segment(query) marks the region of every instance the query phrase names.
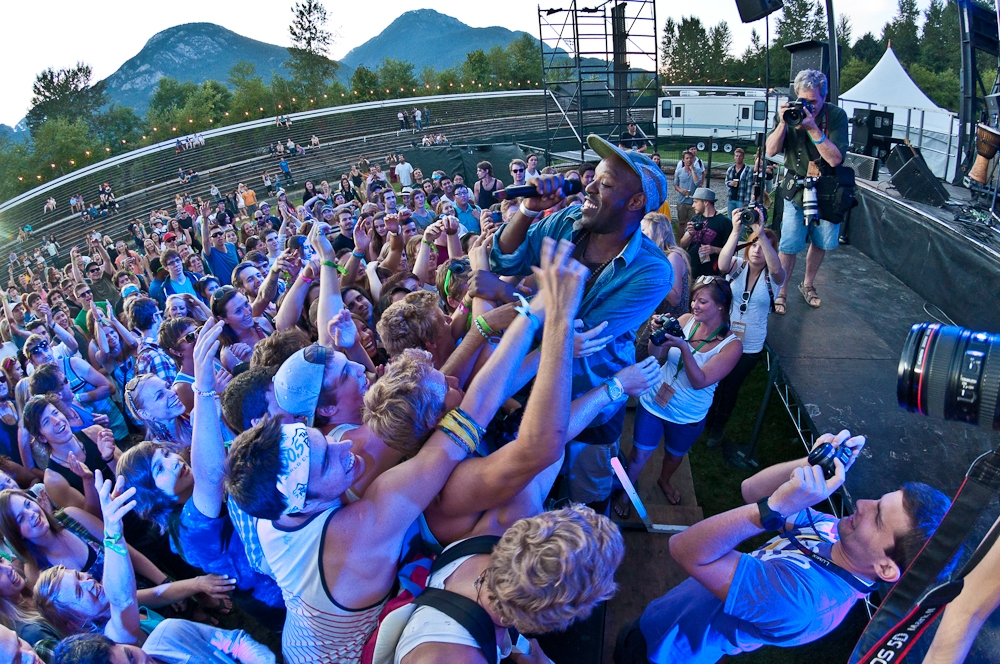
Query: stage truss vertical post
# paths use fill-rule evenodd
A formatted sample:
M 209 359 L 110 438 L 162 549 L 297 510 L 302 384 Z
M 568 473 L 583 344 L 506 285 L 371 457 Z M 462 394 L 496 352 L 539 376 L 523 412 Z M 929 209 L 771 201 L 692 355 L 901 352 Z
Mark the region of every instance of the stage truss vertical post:
M 640 132 L 652 141 L 656 136 L 655 111 L 658 94 L 658 52 L 655 5 L 653 0 L 593 0 L 593 6 L 581 6 L 581 0 L 569 0 L 569 4 L 553 7 L 538 7 L 540 49 L 542 53 L 542 86 L 545 94 L 546 148 L 549 153 L 560 153 L 567 158 L 585 160 L 587 134 L 594 133 L 616 142 L 630 117 L 637 122 Z

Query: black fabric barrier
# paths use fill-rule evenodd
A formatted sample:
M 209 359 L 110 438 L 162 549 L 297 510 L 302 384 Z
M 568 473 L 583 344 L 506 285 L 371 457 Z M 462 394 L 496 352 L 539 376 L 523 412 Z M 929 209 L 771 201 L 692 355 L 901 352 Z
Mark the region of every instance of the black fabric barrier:
M 953 221 L 951 212 L 896 199 L 859 180 L 857 190 L 859 206 L 851 212 L 849 235 L 850 243 L 930 303 L 940 308 L 959 325 L 985 331 L 1000 332 L 1000 307 L 996 307 L 996 297 L 1000 290 L 1000 252 L 992 245 L 1000 241 L 1000 235 L 989 229 L 977 228 Z

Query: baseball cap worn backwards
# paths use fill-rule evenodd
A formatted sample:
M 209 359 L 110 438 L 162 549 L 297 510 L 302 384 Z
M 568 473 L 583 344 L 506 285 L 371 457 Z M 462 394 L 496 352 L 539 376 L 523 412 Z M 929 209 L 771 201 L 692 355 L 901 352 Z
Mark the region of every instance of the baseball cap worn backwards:
M 640 179 L 646 199 L 646 213 L 658 210 L 667 198 L 668 192 L 668 183 L 665 175 L 659 167 L 645 154 L 635 151 L 626 151 L 615 146 L 599 136 L 592 134 L 587 137 L 588 146 L 593 150 L 603 159 L 615 155 L 628 164 Z
M 313 344 L 295 353 L 284 362 L 273 377 L 275 399 L 278 405 L 285 411 L 295 416 L 304 417 L 308 425 L 312 426 L 315 413 L 322 388 L 325 369 L 327 350 L 323 345 Z

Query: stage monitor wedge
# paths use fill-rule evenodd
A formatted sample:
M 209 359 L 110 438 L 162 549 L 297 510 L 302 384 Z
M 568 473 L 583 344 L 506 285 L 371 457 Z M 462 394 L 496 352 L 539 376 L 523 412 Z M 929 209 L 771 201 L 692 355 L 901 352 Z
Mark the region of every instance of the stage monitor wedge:
M 877 182 L 880 168 L 880 161 L 877 157 L 851 152 L 847 152 L 843 162 L 844 165 L 854 170 L 856 177 Z
M 917 202 L 937 207 L 941 207 L 949 200 L 949 195 L 942 185 L 929 169 L 920 154 L 916 154 L 892 175 L 891 182 L 903 198 Z
M 885 160 L 885 164 L 891 175 L 895 175 L 906 163 L 915 157 L 920 157 L 920 150 L 904 143 L 900 144 L 893 148 Z
M 750 23 L 760 19 L 782 8 L 783 4 L 782 0 L 737 0 L 736 2 L 742 23 Z

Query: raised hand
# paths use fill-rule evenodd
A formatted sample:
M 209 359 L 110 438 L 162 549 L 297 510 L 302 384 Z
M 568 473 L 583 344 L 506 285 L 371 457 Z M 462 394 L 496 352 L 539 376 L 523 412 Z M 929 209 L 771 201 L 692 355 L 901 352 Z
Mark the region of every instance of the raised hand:
M 494 232 L 484 232 L 473 240 L 469 247 L 469 252 L 470 268 L 474 271 L 482 270 L 487 272 L 490 271 L 489 260 L 489 256 L 492 251 Z
M 565 197 L 562 188 L 566 178 L 560 174 L 553 174 L 549 175 L 542 175 L 529 179 L 527 184 L 534 185 L 541 196 L 524 198 L 521 203 L 526 208 L 533 211 L 541 212 L 557 204 Z
M 96 444 L 103 459 L 110 460 L 115 451 L 115 442 L 113 430 L 103 427 L 97 437 Z
M 241 362 L 247 362 L 250 360 L 252 353 L 252 348 L 248 345 L 244 343 L 237 343 L 229 346 L 229 351 Z
M 627 395 L 637 397 L 649 390 L 655 384 L 660 373 L 660 366 L 655 357 L 649 356 L 642 361 L 625 367 L 614 375 L 622 382 L 623 389 Z
M 453 235 L 457 233 L 459 229 L 459 223 L 457 217 L 449 215 L 443 217 L 442 220 L 443 231 L 448 235 Z
M 205 323 L 200 331 L 193 350 L 194 370 L 194 386 L 198 391 L 209 392 L 217 389 L 214 361 L 220 346 L 219 337 L 225 325 L 225 320 L 216 321 L 210 317 Z
M 561 240 L 557 243 L 551 238 L 544 238 L 540 255 L 540 267 L 532 267 L 538 284 L 541 297 L 545 298 L 545 307 L 549 321 L 563 319 L 571 323 L 574 319 L 581 301 L 586 280 L 591 271 L 572 257 L 574 244 L 566 240 Z
M 355 245 L 355 252 L 367 254 L 373 238 L 373 232 L 371 220 L 364 220 L 366 221 L 356 223 L 353 232 L 353 238 Z
M 598 336 L 604 331 L 607 326 L 607 322 L 603 322 L 588 331 L 584 331 L 584 322 L 580 319 L 575 319 L 574 324 L 574 358 L 586 357 L 600 350 L 613 340 L 613 336 Z
M 111 479 L 105 480 L 99 468 L 95 473 L 94 483 L 99 495 L 104 525 L 105 535 L 116 536 L 122 534 L 122 518 L 136 507 L 136 501 L 131 499 L 136 491 L 135 487 L 125 489 L 125 481 L 123 476 L 118 475 L 113 486 Z
M 331 227 L 327 224 L 323 222 L 316 222 L 313 226 L 308 236 L 308 241 L 322 261 L 336 261 L 336 256 L 331 243 L 326 234 L 330 231 Z
M 441 234 L 445 232 L 444 223 L 444 217 L 430 224 L 425 230 L 423 236 L 424 240 L 433 243 Z
M 92 481 L 95 476 L 93 471 L 92 471 L 80 460 L 76 457 L 75 453 L 70 452 L 67 460 L 70 470 L 79 477 L 86 483 Z
M 328 324 L 328 328 L 330 335 L 333 340 L 335 345 L 343 350 L 353 347 L 356 340 L 357 330 L 349 311 L 345 309 L 341 309 L 337 314 L 332 317 Z
M 845 473 L 853 466 L 866 443 L 866 439 L 863 435 L 851 436 L 851 432 L 845 429 L 835 435 L 828 433 L 819 436 L 814 444 L 813 449 L 824 443 L 830 443 L 834 448 L 838 448 L 845 446 L 851 449 L 852 455 L 845 468 Z
M 400 233 L 400 222 L 399 215 L 395 213 L 385 214 L 384 220 L 387 231 L 396 234 Z
M 486 270 L 476 270 L 471 273 L 467 292 L 470 297 L 483 299 L 496 302 L 514 302 L 514 290 L 513 286 L 501 280 L 499 276 Z
M 825 477 L 823 468 L 819 466 L 798 466 L 792 471 L 790 479 L 779 487 L 770 497 L 768 503 L 771 508 L 783 515 L 790 516 L 827 498 L 843 484 L 846 474 L 844 466 L 839 459 L 835 459 L 836 474 L 828 480 Z

